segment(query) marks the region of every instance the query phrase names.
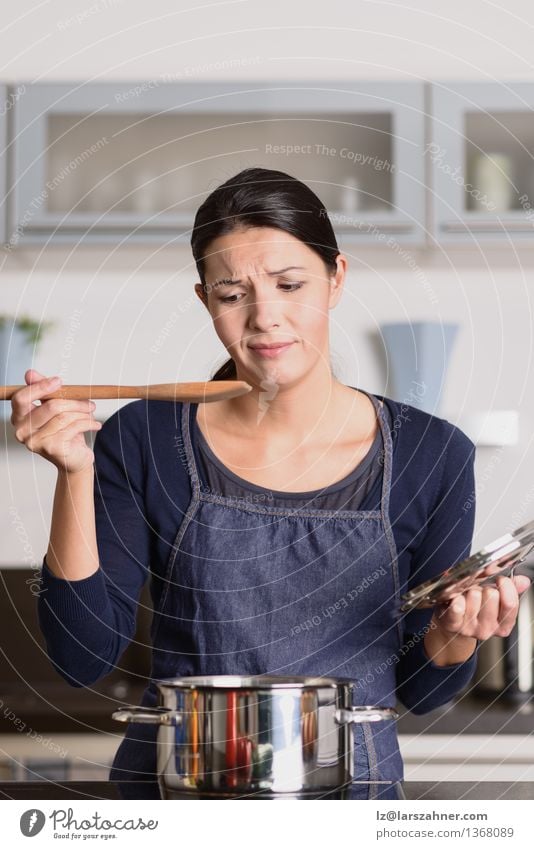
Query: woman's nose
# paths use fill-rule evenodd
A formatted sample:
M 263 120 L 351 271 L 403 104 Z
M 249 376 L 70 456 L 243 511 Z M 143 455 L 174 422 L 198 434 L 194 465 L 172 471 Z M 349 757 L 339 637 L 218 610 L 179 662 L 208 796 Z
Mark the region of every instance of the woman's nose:
M 250 309 L 249 323 L 251 327 L 263 331 L 268 330 L 275 324 L 280 324 L 280 318 L 281 304 L 272 298 L 258 298 L 251 304 Z

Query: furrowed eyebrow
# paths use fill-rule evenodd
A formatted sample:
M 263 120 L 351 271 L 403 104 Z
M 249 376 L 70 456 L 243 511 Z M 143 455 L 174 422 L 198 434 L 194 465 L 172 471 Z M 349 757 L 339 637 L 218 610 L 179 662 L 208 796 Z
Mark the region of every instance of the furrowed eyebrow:
M 211 284 L 213 288 L 217 286 L 234 285 L 242 283 L 241 279 L 222 278 L 218 280 Z M 294 266 L 290 266 L 277 271 L 267 272 L 267 276 L 276 276 L 290 270 L 305 270 L 305 267 Z

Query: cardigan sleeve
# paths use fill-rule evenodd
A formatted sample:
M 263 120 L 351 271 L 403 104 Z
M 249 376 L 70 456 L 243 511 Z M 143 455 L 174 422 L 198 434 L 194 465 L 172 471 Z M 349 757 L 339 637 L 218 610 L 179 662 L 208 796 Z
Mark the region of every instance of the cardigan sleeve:
M 144 450 L 140 424 L 143 400 L 125 405 L 109 418 L 95 436 L 94 449 L 95 460 L 94 497 L 99 569 L 89 577 L 71 581 L 56 577 L 48 567 L 44 555 L 38 603 L 39 624 L 45 640 L 49 657 L 59 674 L 74 686 L 88 686 L 113 670 L 135 633 L 138 598 L 148 575 L 150 552 L 150 527 L 145 515 L 143 492 Z
M 428 519 L 426 531 L 412 558 L 408 590 L 433 577 L 470 555 L 475 517 L 474 445 L 460 429 L 450 426 L 452 430 L 448 437 L 443 461 L 437 501 Z M 397 668 L 397 696 L 404 706 L 415 714 L 424 714 L 449 701 L 469 683 L 475 671 L 479 641 L 472 655 L 463 662 L 440 667 L 427 656 L 424 647 L 424 637 L 432 616 L 433 608 L 411 610 L 404 618 L 404 639 Z

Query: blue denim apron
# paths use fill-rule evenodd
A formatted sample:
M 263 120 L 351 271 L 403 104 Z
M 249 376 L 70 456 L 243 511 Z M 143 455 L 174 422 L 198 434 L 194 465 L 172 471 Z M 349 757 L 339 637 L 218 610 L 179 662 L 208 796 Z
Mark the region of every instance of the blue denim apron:
M 350 677 L 355 683 L 353 704 L 395 707 L 395 665 L 402 640 L 402 623 L 392 614 L 399 600 L 399 579 L 396 546 L 389 518 L 392 460 L 392 438 L 383 410 L 374 395 L 366 393 L 375 407 L 384 443 L 384 460 L 380 509 L 376 511 L 277 507 L 231 498 L 207 490 L 200 480 L 191 440 L 191 404 L 182 404 L 182 449 L 193 495 L 178 529 L 163 579 L 163 587 L 152 625 L 153 658 L 150 682 L 140 704 L 147 706 L 159 703 L 155 679 L 183 676 L 225 674 L 250 675 L 264 674 Z M 394 720 L 354 725 L 356 781 L 401 780 L 403 770 Z M 110 779 L 145 780 L 156 776 L 156 726 L 131 723 L 116 754 Z

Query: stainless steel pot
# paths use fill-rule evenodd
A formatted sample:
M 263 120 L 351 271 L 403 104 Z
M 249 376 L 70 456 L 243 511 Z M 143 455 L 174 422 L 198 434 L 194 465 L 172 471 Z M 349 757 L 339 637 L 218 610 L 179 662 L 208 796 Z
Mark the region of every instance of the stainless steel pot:
M 128 707 L 112 713 L 114 719 L 124 722 L 157 724 L 157 766 L 159 787 L 163 798 L 212 797 L 314 798 L 342 791 L 350 785 L 354 775 L 354 749 L 352 727 L 354 723 L 396 719 L 398 715 L 393 708 L 352 705 L 353 682 L 347 679 L 303 677 L 261 676 L 247 677 L 223 675 L 166 679 L 156 682 L 159 693 L 159 704 L 156 708 Z

